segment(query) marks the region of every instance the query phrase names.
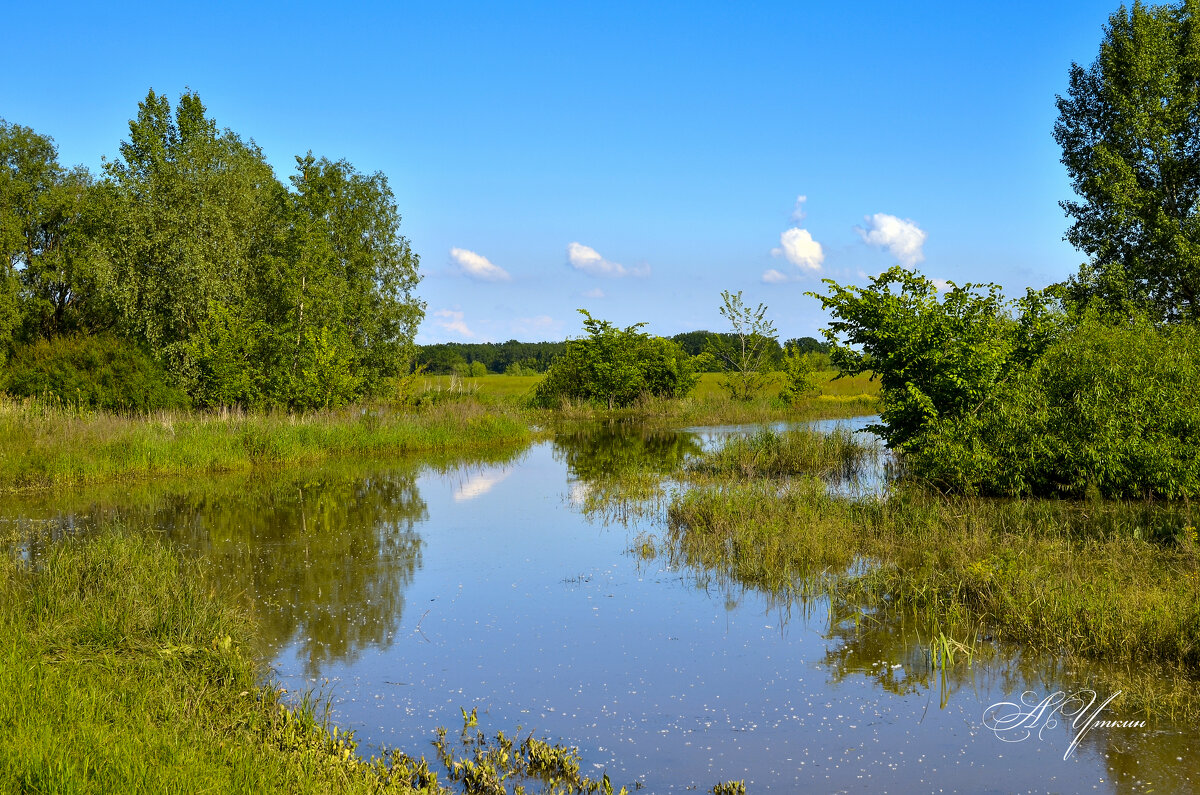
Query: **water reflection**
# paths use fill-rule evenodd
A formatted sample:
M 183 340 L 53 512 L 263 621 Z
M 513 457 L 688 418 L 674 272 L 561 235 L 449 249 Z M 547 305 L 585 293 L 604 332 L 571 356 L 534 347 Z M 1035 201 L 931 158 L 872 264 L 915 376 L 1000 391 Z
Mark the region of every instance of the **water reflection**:
M 564 463 L 572 479 L 594 484 L 634 473 L 651 473 L 661 475 L 669 475 L 677 471 L 689 457 L 699 454 L 703 449 L 703 437 L 697 432 L 662 429 L 649 429 L 634 425 L 613 423 L 604 425 L 580 426 L 561 431 L 554 436 L 555 457 Z
M 24 554 L 37 558 L 41 549 L 68 534 L 92 532 L 112 524 L 161 535 L 186 554 L 202 560 L 223 587 L 241 596 L 256 620 L 260 654 L 271 659 L 286 649 L 312 678 L 331 663 L 351 664 L 366 648 L 388 649 L 406 610 L 405 594 L 423 563 L 424 540 L 418 528 L 429 516 L 416 480 L 427 469 L 457 471 L 462 462 L 433 464 L 412 460 L 386 466 L 361 464 L 193 479 L 169 479 L 132 486 L 111 485 L 72 494 L 25 495 L 6 500 L 0 511 L 0 521 L 20 526 L 27 544 Z M 466 478 L 455 500 L 479 496 L 505 477 L 508 469 Z M 489 461 L 510 462 L 521 451 L 513 450 L 491 454 Z
M 459 707 L 477 707 L 487 730 L 518 726 L 581 746 L 587 765 L 603 765 L 618 784 L 645 783 L 648 792 L 708 788 L 719 779 L 746 778 L 752 791 L 1081 790 L 1134 791 L 1150 780 L 1167 792 L 1192 790 L 1194 731 L 1164 722 L 1143 731 L 1093 731 L 1068 765 L 1060 758 L 1070 742 L 1069 726 L 1058 725 L 1053 736 L 1010 747 L 980 728 L 983 706 L 1030 690 L 1149 687 L 1150 677 L 1122 679 L 1111 667 L 1033 654 L 973 637 L 953 638 L 973 650 L 946 667 L 934 666 L 929 649 L 936 627 L 911 614 L 875 612 L 838 598 L 831 579 L 866 564 L 852 557 L 791 566 L 775 577 L 725 567 L 701 545 L 643 544 L 631 534 L 585 521 L 614 484 L 634 482 L 656 490 L 717 434 L 609 426 L 563 432 L 553 442 L 498 454 L 485 461 L 363 463 L 235 477 L 172 481 L 5 500 L 0 517 L 79 533 L 115 518 L 163 535 L 204 561 L 254 609 L 281 676 L 302 688 L 328 677 L 340 723 L 358 731 L 368 753 L 384 743 L 421 753 L 435 727 L 457 721 Z M 1156 532 L 1148 515 L 1139 525 Z

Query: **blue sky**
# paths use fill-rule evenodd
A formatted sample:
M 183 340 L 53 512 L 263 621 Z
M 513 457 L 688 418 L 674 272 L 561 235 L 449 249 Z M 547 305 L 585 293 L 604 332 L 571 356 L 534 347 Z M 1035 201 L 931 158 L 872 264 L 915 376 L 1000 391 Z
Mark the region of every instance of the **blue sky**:
M 187 86 L 199 93 L 218 124 L 258 142 L 282 179 L 291 173 L 294 155 L 311 151 L 387 174 L 424 277 L 417 292 L 429 304 L 418 342 L 556 339 L 581 333 L 579 307 L 622 325 L 645 321 L 653 334 L 721 327 L 719 291 L 742 290 L 748 303 L 766 303 L 782 337 L 814 335 L 826 320 L 817 301 L 802 295 L 826 278 L 855 284 L 899 261 L 938 279 L 998 282 L 1014 295 L 1068 277 L 1084 258 L 1061 239 L 1067 223 L 1057 203 L 1071 194 L 1052 134 L 1055 95 L 1065 91 L 1070 62 L 1092 62 L 1114 2 L 969 4 L 795 3 L 365 3 L 345 10 L 317 4 L 112 4 L 9 5 L 0 71 L 0 117 L 55 137 L 63 164 L 94 167 L 116 155 L 130 119 L 150 87 L 175 99 Z

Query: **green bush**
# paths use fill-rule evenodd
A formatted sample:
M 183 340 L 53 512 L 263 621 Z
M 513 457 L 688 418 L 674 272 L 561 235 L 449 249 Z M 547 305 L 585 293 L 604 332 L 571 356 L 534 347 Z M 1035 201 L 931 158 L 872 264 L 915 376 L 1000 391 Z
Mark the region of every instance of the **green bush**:
M 51 341 L 41 340 L 31 345 L 17 347 L 4 373 L 0 375 L 0 389 L 14 396 L 50 396 L 66 404 L 95 409 L 148 411 L 158 409 L 187 407 L 189 402 L 186 394 L 169 384 L 165 372 L 144 351 L 111 335 L 58 337 Z
M 914 473 L 956 491 L 1015 495 L 1085 495 L 1091 490 L 1109 498 L 1182 498 L 1200 495 L 1200 398 L 1194 386 L 1200 381 L 1200 328 L 1193 324 L 1157 326 L 1142 316 L 1118 321 L 1090 313 L 1073 324 L 1032 366 L 998 388 L 980 411 L 935 424 L 904 459 Z
M 537 386 L 533 399 L 535 405 L 550 407 L 560 404 L 564 399 L 603 403 L 610 409 L 627 406 L 644 394 L 662 397 L 683 397 L 693 389 L 699 378 L 694 360 L 675 342 L 640 332 L 641 323 L 621 330 L 607 321 L 596 320 L 584 310 L 578 310 L 586 317 L 584 325 L 589 337 L 568 341 L 564 352 L 555 359 L 546 376 Z
M 1200 495 L 1200 399 L 1194 387 L 1200 379 L 1200 328 L 1193 324 L 1160 325 L 1139 314 L 1105 315 L 1095 310 L 1064 312 L 1053 307 L 1054 294 L 1030 291 L 1021 301 L 1005 301 L 994 285 L 981 295 L 970 285 L 939 293 L 925 277 L 894 267 L 865 288 L 843 288 L 833 283 L 830 297 L 819 296 L 835 317 L 828 335 L 835 344 L 841 334 L 849 344 L 834 347 L 833 359 L 843 373 L 874 372 L 881 380 L 881 435 L 902 459 L 908 474 L 945 490 L 972 494 L 1082 496 L 1091 492 L 1114 498 L 1182 498 Z

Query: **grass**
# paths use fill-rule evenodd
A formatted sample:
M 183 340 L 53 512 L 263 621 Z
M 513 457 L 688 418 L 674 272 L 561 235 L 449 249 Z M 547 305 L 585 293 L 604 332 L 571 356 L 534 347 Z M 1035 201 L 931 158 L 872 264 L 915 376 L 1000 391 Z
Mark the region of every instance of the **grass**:
M 831 371 L 816 373 L 819 391 L 798 405 L 789 405 L 778 399 L 779 384 L 768 385 L 749 401 L 733 400 L 720 385 L 724 376 L 717 373 L 702 373 L 693 394 L 681 399 L 646 399 L 630 408 L 611 412 L 590 404 L 568 404 L 558 411 L 533 413 L 539 422 L 560 421 L 588 421 L 607 418 L 620 418 L 650 423 L 707 425 L 795 419 L 800 420 L 855 416 L 876 412 L 879 384 L 865 375 L 836 379 Z M 427 391 L 465 391 L 483 398 L 492 398 L 518 406 L 530 397 L 543 376 L 486 375 L 481 377 L 462 379 L 452 376 L 431 376 L 423 379 L 422 386 Z
M 826 381 L 821 392 L 798 406 L 785 405 L 768 390 L 751 401 L 734 401 L 718 388 L 718 374 L 704 374 L 694 396 L 684 399 L 647 399 L 628 409 L 610 412 L 593 405 L 568 405 L 557 411 L 527 410 L 522 404 L 541 376 L 430 377 L 412 385 L 408 403 L 375 403 L 310 413 L 221 411 L 211 413 L 164 411 L 140 416 L 78 410 L 36 399 L 17 400 L 0 396 L 0 492 L 88 485 L 106 481 L 243 471 L 262 467 L 313 463 L 333 458 L 456 451 L 522 443 L 534 438 L 532 427 L 600 420 L 632 420 L 664 427 L 686 425 L 853 416 L 874 411 L 876 384 L 861 378 Z
M 257 467 L 309 463 L 337 457 L 458 450 L 524 442 L 533 437 L 527 421 L 516 409 L 469 398 L 434 401 L 420 408 L 396 408 L 386 405 L 356 406 L 341 410 L 305 414 L 224 412 L 213 413 L 165 412 L 139 416 L 74 411 L 28 399 L 20 401 L 0 398 L 0 491 L 90 484 L 107 480 L 250 470 Z
M 691 472 L 745 479 L 807 476 L 853 478 L 860 473 L 865 462 L 874 456 L 874 451 L 860 444 L 849 430 L 838 429 L 825 433 L 800 428 L 779 433 L 766 428 L 750 436 L 735 436 L 716 450 L 695 460 L 690 466 Z
M 281 692 L 260 683 L 260 669 L 240 650 L 248 640 L 245 621 L 205 586 L 203 577 L 155 542 L 134 536 L 106 535 L 90 542 L 65 542 L 54 547 L 37 567 L 7 558 L 0 582 L 0 637 L 0 723 L 6 738 L 0 746 L 0 790 L 11 792 L 413 792 L 398 774 L 392 782 L 352 753 L 353 739 L 327 728 L 314 702 L 285 707 Z
M 857 610 L 910 611 L 924 617 L 945 638 L 964 628 L 983 626 L 989 635 L 1025 649 L 1103 660 L 1128 670 L 1149 668 L 1176 685 L 1127 693 L 1123 705 L 1131 709 L 1154 709 L 1192 718 L 1200 713 L 1200 568 L 1194 523 L 1189 506 L 1144 504 L 952 499 L 906 490 L 883 499 L 852 501 L 830 496 L 819 480 L 802 478 L 783 484 L 760 477 L 747 483 L 732 480 L 736 468 L 709 467 L 708 480 L 671 501 L 663 551 L 704 578 L 716 577 L 775 594 L 824 594 Z
M 262 683 L 264 671 L 245 651 L 253 626 L 228 597 L 213 591 L 199 563 L 188 563 L 153 538 L 116 530 L 86 540 L 68 539 L 53 546 L 34 564 L 9 556 L 0 559 L 0 714 L 0 791 L 74 793 L 238 792 L 243 793 L 449 793 L 426 761 L 395 751 L 367 760 L 357 755 L 354 736 L 329 724 L 327 707 L 307 696 L 289 705 L 283 691 Z M 582 774 L 577 750 L 530 737 L 519 743 L 498 732 L 493 741 L 473 729 L 477 716 L 465 714 L 460 748 L 448 747 L 443 729 L 437 735 L 438 760 L 447 780 L 469 793 L 506 793 L 505 779 L 555 793 L 613 792 L 607 777 L 597 780 Z

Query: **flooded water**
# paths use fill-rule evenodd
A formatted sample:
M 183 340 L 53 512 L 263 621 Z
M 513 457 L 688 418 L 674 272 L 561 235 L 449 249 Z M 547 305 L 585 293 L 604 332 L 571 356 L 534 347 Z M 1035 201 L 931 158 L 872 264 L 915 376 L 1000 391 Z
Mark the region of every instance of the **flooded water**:
M 1058 713 L 1026 705 L 1093 687 L 1100 702 L 1109 697 L 1100 668 L 1081 669 L 1003 649 L 986 649 L 972 665 L 936 672 L 929 666 L 927 629 L 915 623 L 835 610 L 824 597 L 787 601 L 754 590 L 712 586 L 660 557 L 647 560 L 635 552 L 640 532 L 653 531 L 653 516 L 638 524 L 608 524 L 581 510 L 585 497 L 625 467 L 667 473 L 731 429 L 646 433 L 606 429 L 564 434 L 555 440 L 465 463 L 381 462 L 200 481 L 167 481 L 79 494 L 10 499 L 2 520 L 86 529 L 116 518 L 146 528 L 209 562 L 224 583 L 242 594 L 261 621 L 264 647 L 284 685 L 294 692 L 315 688 L 333 697 L 337 723 L 355 729 L 366 752 L 384 745 L 430 756 L 434 728 L 461 726 L 460 709 L 478 708 L 480 729 L 530 732 L 580 747 L 585 771 L 651 792 L 706 791 L 720 780 L 745 779 L 750 792 L 1019 792 L 1193 791 L 1198 787 L 1197 730 L 1160 721 L 1133 728 L 1094 728 Z M 1030 717 L 1004 724 L 1017 711 Z

